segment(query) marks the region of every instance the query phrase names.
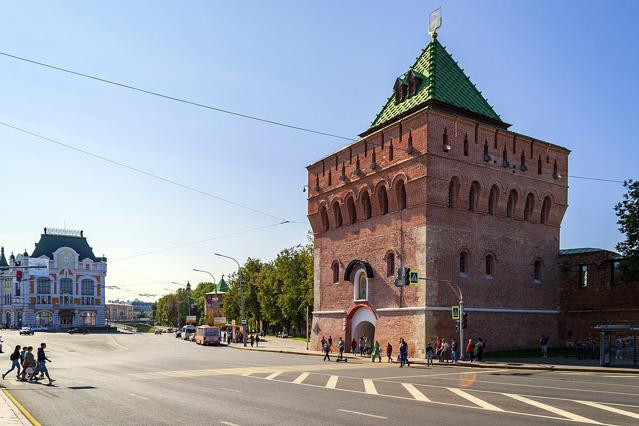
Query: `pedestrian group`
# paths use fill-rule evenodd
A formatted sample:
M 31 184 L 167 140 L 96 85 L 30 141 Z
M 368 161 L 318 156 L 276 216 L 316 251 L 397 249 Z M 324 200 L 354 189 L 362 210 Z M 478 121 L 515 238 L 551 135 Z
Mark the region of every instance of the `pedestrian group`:
M 46 376 L 50 386 L 55 380 L 50 377 L 46 363 L 51 361 L 46 355 L 45 351 L 46 347 L 46 343 L 41 343 L 40 347 L 38 347 L 36 356 L 33 355 L 33 346 L 23 346 L 17 345 L 9 358 L 11 362 L 11 368 L 1 375 L 3 380 L 13 371 L 17 370 L 16 375 L 16 379 L 20 381 L 33 382 L 37 382 Z

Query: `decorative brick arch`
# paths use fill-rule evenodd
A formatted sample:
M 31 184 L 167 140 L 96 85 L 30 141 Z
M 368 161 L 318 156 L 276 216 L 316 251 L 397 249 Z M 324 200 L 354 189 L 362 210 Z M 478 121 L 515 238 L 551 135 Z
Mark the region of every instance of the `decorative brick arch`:
M 405 173 L 401 172 L 399 173 L 398 173 L 392 178 L 391 182 L 390 189 L 395 189 L 395 186 L 400 179 L 404 182 L 405 186 L 409 180 L 409 179 Z

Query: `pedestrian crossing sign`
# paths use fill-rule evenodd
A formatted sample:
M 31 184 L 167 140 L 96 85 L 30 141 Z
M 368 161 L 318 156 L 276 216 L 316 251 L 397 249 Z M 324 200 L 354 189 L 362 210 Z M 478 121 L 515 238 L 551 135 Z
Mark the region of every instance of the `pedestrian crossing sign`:
M 452 305 L 452 310 L 451 315 L 452 313 L 452 319 L 458 321 L 460 318 L 460 307 L 457 305 L 453 306 Z
M 409 285 L 417 285 L 418 283 L 419 278 L 418 271 L 413 269 L 410 269 L 409 272 Z

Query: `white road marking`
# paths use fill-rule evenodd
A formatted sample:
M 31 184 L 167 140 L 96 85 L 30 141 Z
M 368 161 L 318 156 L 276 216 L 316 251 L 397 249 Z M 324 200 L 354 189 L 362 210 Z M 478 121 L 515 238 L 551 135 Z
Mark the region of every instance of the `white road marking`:
M 301 384 L 310 374 L 309 372 L 304 372 L 300 374 L 292 383 L 297 384 Z
M 230 426 L 240 426 L 237 424 L 233 423 L 225 421 L 224 421 L 219 422 L 223 425 Z
M 430 399 L 427 397 L 413 385 L 409 383 L 402 383 L 403 387 L 412 395 L 415 400 L 421 401 L 430 402 Z
M 414 378 L 418 378 L 427 377 L 425 378 L 433 377 L 437 377 L 451 375 L 456 375 L 479 374 L 484 374 L 497 372 L 510 371 L 506 369 L 488 370 L 481 369 L 483 370 L 477 371 L 451 372 L 447 373 L 429 374 L 419 375 L 393 376 L 376 378 L 376 380 L 397 379 Z
M 369 379 L 362 379 L 365 388 L 365 392 L 368 394 L 372 394 L 377 395 L 378 393 L 375 387 L 373 380 Z
M 229 392 L 242 393 L 242 391 L 228 388 L 222 387 L 218 389 L 222 390 L 229 391 Z
M 366 413 L 355 411 L 343 409 L 338 409 L 338 411 L 355 414 L 381 419 L 387 419 L 387 417 L 376 415 Z
M 332 389 L 336 388 L 336 387 L 338 380 L 338 376 L 334 375 L 331 375 L 328 380 L 325 387 Z
M 460 389 L 454 388 L 447 388 L 448 390 L 469 401 L 485 409 L 493 411 L 503 412 L 504 410 L 496 406 L 478 398 Z
M 282 374 L 282 371 L 276 371 L 266 377 L 265 378 L 269 380 L 273 379 L 279 375 Z
M 623 410 L 605 405 L 598 403 L 589 401 L 575 400 L 574 401 L 585 405 L 603 410 L 622 415 L 634 418 L 639 420 L 639 414 L 625 410 Z
M 136 397 L 143 400 L 147 400 L 150 399 L 145 397 L 132 393 L 131 393 L 128 395 L 135 397 Z
M 504 395 L 519 401 L 530 405 L 535 407 L 540 408 L 553 413 L 567 418 L 571 420 L 580 422 L 584 423 L 595 424 L 601 424 L 600 422 L 575 414 L 550 405 L 546 404 L 515 394 L 503 393 Z

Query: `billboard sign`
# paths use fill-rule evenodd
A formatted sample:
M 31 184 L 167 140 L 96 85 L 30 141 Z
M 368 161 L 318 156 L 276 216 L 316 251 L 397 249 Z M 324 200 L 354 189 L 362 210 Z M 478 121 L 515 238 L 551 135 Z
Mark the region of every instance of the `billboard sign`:
M 29 275 L 33 277 L 49 277 L 49 260 L 41 258 L 29 258 L 28 261 L 29 270 Z
M 191 324 L 195 325 L 196 323 L 196 316 L 192 315 L 188 315 L 190 316 L 186 316 L 186 324 Z

